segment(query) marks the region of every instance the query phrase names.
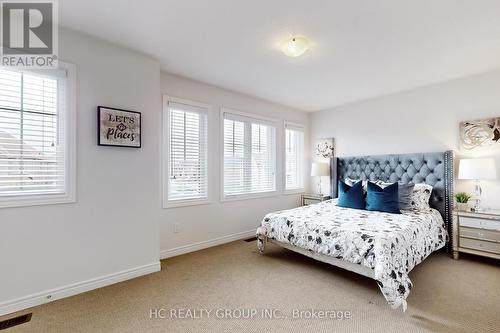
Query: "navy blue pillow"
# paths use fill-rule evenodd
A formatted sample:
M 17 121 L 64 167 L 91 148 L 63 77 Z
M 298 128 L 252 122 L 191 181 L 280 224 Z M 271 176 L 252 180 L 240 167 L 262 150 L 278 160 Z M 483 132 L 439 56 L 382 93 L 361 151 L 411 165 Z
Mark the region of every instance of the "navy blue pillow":
M 371 182 L 368 182 L 368 186 L 366 204 L 366 209 L 370 211 L 378 211 L 396 214 L 401 214 L 400 210 L 399 195 L 399 184 L 395 183 L 383 188 Z
M 339 181 L 338 186 L 339 191 L 338 196 L 337 206 L 346 208 L 361 209 L 365 208 L 363 188 L 362 181 L 360 181 L 351 186 L 347 185 L 343 181 Z

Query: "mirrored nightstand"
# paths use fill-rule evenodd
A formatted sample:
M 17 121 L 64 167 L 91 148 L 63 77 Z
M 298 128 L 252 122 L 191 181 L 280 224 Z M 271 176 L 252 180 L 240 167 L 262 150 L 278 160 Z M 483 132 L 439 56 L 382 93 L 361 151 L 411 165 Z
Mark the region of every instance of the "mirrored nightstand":
M 315 194 L 305 194 L 301 196 L 301 204 L 302 206 L 306 206 L 312 204 L 318 203 L 330 199 L 330 196 L 321 195 Z
M 453 223 L 453 255 L 454 259 L 459 259 L 459 252 L 468 253 L 493 258 L 500 259 L 500 210 L 488 210 L 479 212 L 457 211 L 454 212 Z

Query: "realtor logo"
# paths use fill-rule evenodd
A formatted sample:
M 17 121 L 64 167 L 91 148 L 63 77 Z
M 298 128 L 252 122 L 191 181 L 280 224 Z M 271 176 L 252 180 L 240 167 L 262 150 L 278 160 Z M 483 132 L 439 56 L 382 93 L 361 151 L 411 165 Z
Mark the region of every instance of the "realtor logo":
M 55 0 L 35 1 L 6 0 L 1 2 L 1 24 L 2 52 L 1 65 L 12 67 L 52 68 L 57 66 L 57 4 Z

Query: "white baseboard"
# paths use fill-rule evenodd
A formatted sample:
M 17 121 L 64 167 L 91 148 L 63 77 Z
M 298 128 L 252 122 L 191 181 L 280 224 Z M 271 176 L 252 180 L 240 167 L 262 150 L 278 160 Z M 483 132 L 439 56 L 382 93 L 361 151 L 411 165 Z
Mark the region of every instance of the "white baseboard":
M 103 287 L 144 275 L 160 271 L 161 267 L 159 262 L 158 262 L 123 271 L 84 281 L 68 285 L 23 297 L 5 302 L 0 303 L 0 316 L 19 311 L 32 307 L 53 301 Z M 171 249 L 162 250 L 159 258 L 163 259 L 180 255 L 239 240 L 254 237 L 256 232 L 254 228 L 253 230 L 246 231 L 224 236 L 210 240 L 200 242 Z
M 0 315 L 4 315 L 63 298 L 71 296 L 127 280 L 144 275 L 160 271 L 161 269 L 160 262 L 156 262 L 151 264 L 145 265 L 92 279 L 64 286 L 50 290 L 34 294 L 24 297 L 0 303 Z
M 224 236 L 210 240 L 200 242 L 175 248 L 160 251 L 160 259 L 164 259 L 188 253 L 200 250 L 219 245 L 227 243 L 238 240 L 249 238 L 255 236 L 256 232 L 256 229 Z

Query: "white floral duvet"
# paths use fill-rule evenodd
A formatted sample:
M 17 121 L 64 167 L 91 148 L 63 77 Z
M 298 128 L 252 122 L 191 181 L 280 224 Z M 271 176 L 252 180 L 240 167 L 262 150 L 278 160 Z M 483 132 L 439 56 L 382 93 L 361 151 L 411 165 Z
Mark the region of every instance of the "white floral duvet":
M 266 215 L 257 231 L 259 249 L 263 251 L 266 238 L 293 245 L 308 250 L 367 267 L 374 270 L 374 277 L 387 301 L 394 309 L 402 305 L 406 311 L 406 300 L 412 286 L 408 273 L 430 254 L 445 245 L 447 235 L 443 219 L 439 212 L 434 209 L 419 211 L 402 211 L 402 214 L 393 214 L 337 207 L 335 199 L 303 207 L 271 213 Z

